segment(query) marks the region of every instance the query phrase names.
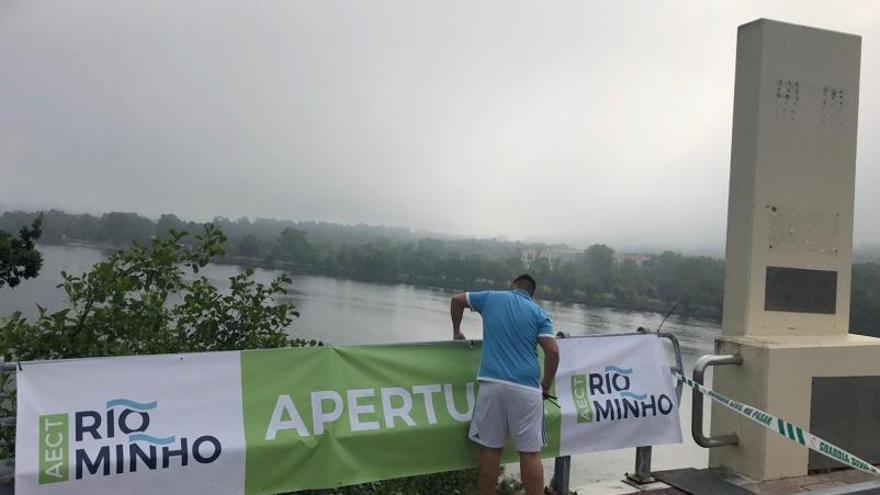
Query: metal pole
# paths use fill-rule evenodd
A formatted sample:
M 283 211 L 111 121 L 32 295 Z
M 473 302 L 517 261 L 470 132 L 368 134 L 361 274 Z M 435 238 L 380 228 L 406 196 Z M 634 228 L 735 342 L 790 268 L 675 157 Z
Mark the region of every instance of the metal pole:
M 14 459 L 0 459 L 0 495 L 14 495 Z M 17 371 L 15 363 L 6 363 L 2 355 L 0 355 L 0 373 Z M 10 418 L 0 418 L 0 427 L 7 426 L 15 427 L 15 417 Z M 2 405 L 4 399 L 5 377 L 4 375 L 0 381 L 0 405 Z
M 652 446 L 641 446 L 636 448 L 635 465 L 634 467 L 635 471 L 634 473 L 626 473 L 626 478 L 631 481 L 637 484 L 645 484 L 653 482 L 657 480 L 652 476 L 652 470 L 651 466 L 652 462 Z
M 556 495 L 570 495 L 570 480 L 571 456 L 563 456 L 555 458 L 554 473 L 550 489 Z
M 569 495 L 569 490 L 570 476 L 571 460 L 570 456 L 555 457 L 553 478 L 552 478 L 550 490 L 557 495 Z M 557 333 L 557 338 L 561 339 L 565 338 L 569 338 L 569 335 L 561 331 Z
M 15 491 L 14 488 L 14 460 L 10 459 L 0 460 L 0 495 L 13 495 Z
M 0 372 L 15 372 L 17 369 L 17 363 L 6 363 L 4 357 L 0 354 Z
M 6 482 L 11 480 L 14 475 L 14 459 L 5 459 L 0 461 L 0 488 Z
M 676 363 L 675 367 L 670 368 L 673 372 L 677 372 L 683 375 L 684 371 L 683 361 L 680 344 L 676 336 L 672 333 L 660 332 L 656 334 L 660 337 L 669 339 L 672 344 Z M 683 384 L 681 381 L 677 381 L 676 388 L 676 393 L 679 406 L 680 404 L 683 388 Z
M 2 412 L 5 398 L 6 376 L 2 374 L 16 371 L 16 363 L 6 363 L 4 358 L 0 355 L 0 412 Z M 0 428 L 5 427 L 15 427 L 15 417 L 4 417 L 0 416 Z

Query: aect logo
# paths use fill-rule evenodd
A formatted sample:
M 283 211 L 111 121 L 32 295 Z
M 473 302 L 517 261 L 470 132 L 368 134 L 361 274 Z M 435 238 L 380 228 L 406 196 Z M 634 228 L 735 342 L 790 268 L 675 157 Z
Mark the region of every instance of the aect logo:
M 175 466 L 186 467 L 191 459 L 200 464 L 208 464 L 217 460 L 222 452 L 221 442 L 216 437 L 209 435 L 200 436 L 191 441 L 188 437 L 166 436 L 154 436 L 148 432 L 151 426 L 151 412 L 159 406 L 156 401 L 145 403 L 124 399 L 114 399 L 107 402 L 105 411 L 86 410 L 73 412 L 73 439 L 70 438 L 69 414 L 54 414 L 41 416 L 39 422 L 39 460 L 40 470 L 38 480 L 40 484 L 63 482 L 70 479 L 71 458 L 74 466 L 74 479 L 79 480 L 89 476 L 110 476 L 146 470 L 171 469 Z M 178 458 L 177 462 L 172 463 L 173 458 Z
M 587 375 L 571 375 L 571 389 L 578 424 L 662 415 L 669 415 L 673 409 L 673 401 L 665 394 L 636 393 L 631 390 L 633 369 L 614 366 L 606 366 L 603 373 L 591 373 Z

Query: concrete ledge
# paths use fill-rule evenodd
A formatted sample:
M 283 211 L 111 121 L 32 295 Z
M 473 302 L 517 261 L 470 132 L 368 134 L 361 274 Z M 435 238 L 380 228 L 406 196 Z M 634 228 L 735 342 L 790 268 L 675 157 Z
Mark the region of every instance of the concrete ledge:
M 742 353 L 743 365 L 716 369 L 712 387 L 720 393 L 773 414 L 809 430 L 812 415 L 811 404 L 814 377 L 880 376 L 880 339 L 856 335 L 834 336 L 782 336 L 720 337 L 716 342 L 716 351 L 720 353 Z M 806 476 L 808 468 L 808 449 L 713 403 L 711 421 L 711 429 L 713 436 L 737 431 L 741 445 L 710 450 L 709 464 L 713 467 L 727 467 L 756 480 L 770 480 Z M 841 410 L 841 422 L 846 420 L 846 412 Z

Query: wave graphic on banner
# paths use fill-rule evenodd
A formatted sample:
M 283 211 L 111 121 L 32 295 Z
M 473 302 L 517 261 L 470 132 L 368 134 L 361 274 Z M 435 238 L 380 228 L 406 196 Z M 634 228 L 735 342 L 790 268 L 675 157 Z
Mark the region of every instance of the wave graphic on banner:
M 152 444 L 161 446 L 165 445 L 169 445 L 175 442 L 176 438 L 174 435 L 165 437 L 156 437 L 151 435 L 140 433 L 136 433 L 138 434 L 133 434 L 128 437 L 130 442 L 136 442 L 140 441 Z
M 632 373 L 634 369 L 630 368 L 622 368 L 615 366 L 611 365 L 605 367 L 605 371 L 608 372 L 615 372 L 621 374 L 627 375 Z
M 627 397 L 632 398 L 636 400 L 646 400 L 647 398 L 647 394 L 638 394 L 633 392 L 627 391 L 623 391 L 619 393 L 623 397 Z
M 157 408 L 157 401 L 146 403 L 137 402 L 129 399 L 121 398 L 109 400 L 106 404 L 107 410 L 116 406 L 120 406 L 139 411 L 148 411 Z

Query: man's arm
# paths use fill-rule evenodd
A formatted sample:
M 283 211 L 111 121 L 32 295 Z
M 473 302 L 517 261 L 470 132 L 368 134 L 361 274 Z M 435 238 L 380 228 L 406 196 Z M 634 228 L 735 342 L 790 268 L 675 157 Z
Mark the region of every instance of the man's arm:
M 450 313 L 452 321 L 453 333 L 453 340 L 464 340 L 465 336 L 461 333 L 460 328 L 461 322 L 463 317 L 464 309 L 468 307 L 468 305 L 466 293 L 458 293 L 453 296 L 451 300 Z
M 555 338 L 551 336 L 538 337 L 538 342 L 544 353 L 544 369 L 542 385 L 542 391 L 545 395 L 549 394 L 550 389 L 553 385 L 559 362 L 559 349 Z

